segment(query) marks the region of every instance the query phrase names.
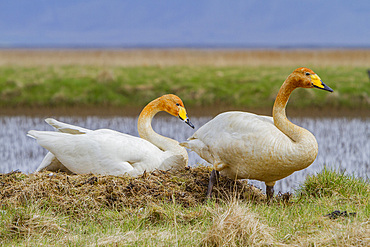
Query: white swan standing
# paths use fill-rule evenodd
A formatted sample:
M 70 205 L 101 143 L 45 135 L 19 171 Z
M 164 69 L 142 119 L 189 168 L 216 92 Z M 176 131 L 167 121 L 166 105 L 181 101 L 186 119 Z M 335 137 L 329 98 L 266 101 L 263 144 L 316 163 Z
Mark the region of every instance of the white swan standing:
M 212 171 L 206 197 L 210 197 L 218 172 L 232 179 L 253 179 L 265 182 L 267 198 L 272 199 L 274 191 L 273 187 L 276 181 L 288 176 L 294 172 L 305 168 L 312 164 L 318 154 L 318 145 L 314 136 L 307 130 L 291 123 L 286 117 L 285 108 L 292 91 L 298 87 L 309 88 L 317 88 L 333 92 L 331 88 L 325 85 L 318 76 L 312 70 L 305 68 L 298 68 L 287 78 L 281 87 L 276 98 L 273 109 L 273 117 L 263 116 L 245 112 L 227 112 L 220 114 L 197 130 L 187 141 L 179 144 L 194 151 L 201 157 L 213 165 L 214 170 Z
M 158 98 L 149 103 L 143 110 L 140 115 L 138 121 L 138 131 L 141 138 L 129 135 L 108 129 L 90 130 L 75 126 L 59 122 L 53 119 L 47 119 L 46 122 L 50 124 L 60 132 L 30 130 L 27 135 L 38 140 L 38 143 L 45 148 L 50 151 L 36 171 L 44 170 L 56 170 L 60 169 L 69 171 L 78 174 L 90 173 L 110 175 L 118 175 L 127 174 L 133 176 L 141 175 L 145 171 L 152 171 L 156 169 L 165 170 L 172 168 L 186 167 L 188 160 L 188 155 L 186 150 L 175 140 L 160 135 L 154 132 L 151 126 L 151 121 L 155 114 L 161 111 L 165 111 L 172 115 L 177 116 L 190 126 L 194 128 L 188 117 L 183 103 L 180 98 L 173 94 L 169 94 Z

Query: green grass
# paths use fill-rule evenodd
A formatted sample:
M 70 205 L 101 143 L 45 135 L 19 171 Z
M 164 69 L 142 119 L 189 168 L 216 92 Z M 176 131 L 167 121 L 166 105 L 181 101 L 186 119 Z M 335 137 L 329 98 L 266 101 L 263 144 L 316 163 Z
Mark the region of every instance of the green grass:
M 288 75 L 296 68 L 292 67 L 209 67 L 205 66 L 195 67 L 183 66 L 161 67 L 113 67 L 83 66 L 78 66 L 22 67 L 18 66 L 0 66 L 0 106 L 134 106 L 143 106 L 153 99 L 167 93 L 174 93 L 181 97 L 187 106 L 207 106 L 220 105 L 255 108 L 271 107 L 279 88 Z M 318 67 L 313 69 L 322 79 L 325 83 L 334 89 L 334 93 L 317 90 L 298 89 L 292 95 L 290 102 L 291 107 L 300 108 L 311 106 L 318 107 L 331 106 L 329 107 L 364 108 L 370 107 L 370 83 L 366 72 L 367 68 L 355 67 Z
M 195 206 L 186 207 L 177 203 L 175 198 L 170 202 L 152 203 L 148 202 L 147 206 L 139 207 L 125 207 L 120 209 L 109 207 L 101 207 L 98 213 L 91 214 L 87 211 L 79 211 L 78 207 L 68 211 L 58 208 L 57 203 L 49 203 L 53 206 L 46 205 L 44 200 L 39 201 L 25 200 L 21 206 L 2 205 L 0 216 L 0 246 L 34 246 L 38 245 L 63 246 L 87 246 L 91 245 L 106 246 L 248 246 L 265 246 L 271 244 L 275 246 L 370 246 L 370 185 L 367 181 L 324 169 L 321 173 L 310 176 L 293 196 L 288 203 L 276 202 L 269 204 L 234 199 L 219 202 L 213 201 Z M 353 212 L 357 213 L 355 217 L 340 217 L 336 219 L 330 219 L 324 216 L 335 210 Z

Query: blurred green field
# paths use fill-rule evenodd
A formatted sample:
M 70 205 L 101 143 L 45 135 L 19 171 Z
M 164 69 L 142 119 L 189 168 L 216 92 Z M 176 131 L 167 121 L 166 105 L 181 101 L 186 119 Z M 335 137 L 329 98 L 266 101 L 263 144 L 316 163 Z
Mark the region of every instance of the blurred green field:
M 282 83 L 286 78 L 296 67 L 286 66 L 282 67 L 270 66 L 251 67 L 237 66 L 222 67 L 206 66 L 174 66 L 162 67 L 156 66 L 114 67 L 76 65 L 74 66 L 40 66 L 36 67 L 8 66 L 0 66 L 0 107 L 7 107 L 23 106 L 40 107 L 77 106 L 81 107 L 90 106 L 143 106 L 153 99 L 167 93 L 174 93 L 182 98 L 186 106 L 206 106 L 211 107 L 216 105 L 253 108 L 270 108 Z M 327 85 L 334 89 L 334 94 L 315 89 L 298 89 L 293 93 L 289 104 L 289 108 L 322 107 L 351 108 L 370 108 L 370 84 L 366 67 L 351 67 L 328 66 L 315 68 L 311 67 Z

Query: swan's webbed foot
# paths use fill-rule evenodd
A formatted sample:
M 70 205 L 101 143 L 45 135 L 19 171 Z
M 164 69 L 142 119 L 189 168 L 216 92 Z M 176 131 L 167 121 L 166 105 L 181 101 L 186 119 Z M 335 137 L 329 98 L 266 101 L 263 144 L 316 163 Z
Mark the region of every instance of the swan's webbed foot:
M 208 189 L 207 190 L 206 199 L 209 199 L 211 196 L 211 192 L 212 194 L 213 187 L 216 182 L 218 182 L 219 175 L 219 171 L 213 170 L 212 170 L 209 181 Z
M 266 189 L 267 201 L 269 202 L 273 199 L 274 191 L 274 186 L 270 186 L 266 185 Z

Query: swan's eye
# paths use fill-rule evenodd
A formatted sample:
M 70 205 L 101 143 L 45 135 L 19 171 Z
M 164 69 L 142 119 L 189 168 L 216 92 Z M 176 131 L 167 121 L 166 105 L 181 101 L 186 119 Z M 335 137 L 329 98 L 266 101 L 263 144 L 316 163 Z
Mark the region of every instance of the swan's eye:
M 180 106 L 180 104 L 178 103 L 176 103 L 176 106 Z
M 307 76 L 312 75 L 308 72 L 306 72 L 305 75 Z

